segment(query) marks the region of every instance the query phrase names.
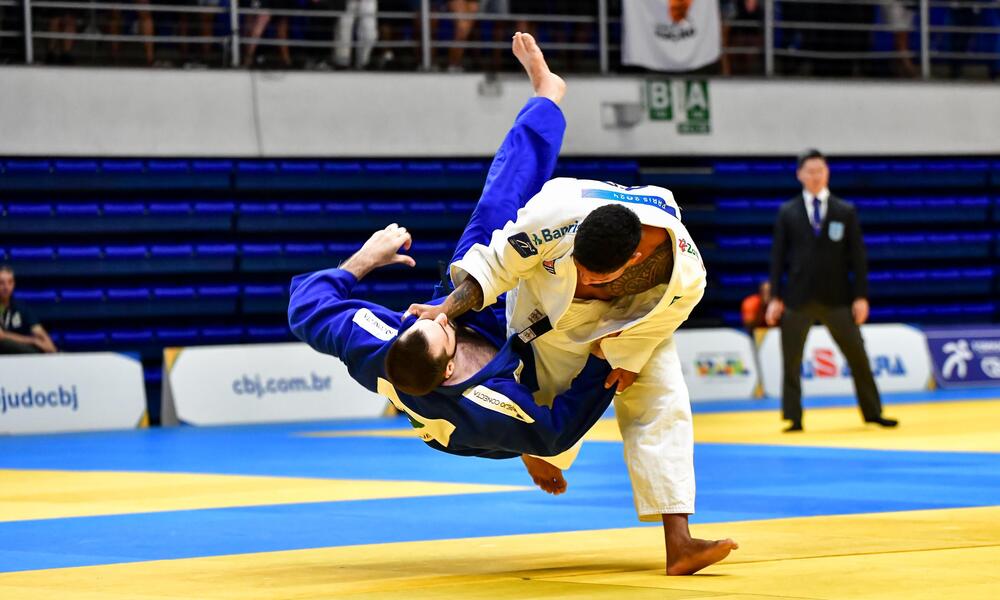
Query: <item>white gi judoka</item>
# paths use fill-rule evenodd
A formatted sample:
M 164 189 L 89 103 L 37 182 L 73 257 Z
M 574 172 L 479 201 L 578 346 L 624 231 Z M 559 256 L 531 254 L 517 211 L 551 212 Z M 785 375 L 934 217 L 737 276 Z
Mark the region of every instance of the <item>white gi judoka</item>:
M 672 336 L 703 296 L 707 276 L 699 251 L 680 219 L 680 211 L 669 190 L 653 186 L 627 188 L 604 182 L 560 178 L 549 181 L 517 214 L 517 219 L 493 234 L 489 246 L 475 244 L 462 259 L 452 264 L 452 280 L 457 287 L 469 275 L 483 288 L 484 302 L 479 311 L 495 302 L 498 295 L 507 292 L 508 332 L 533 345 L 541 390 L 535 395 L 539 404 L 548 404 L 558 391 L 564 390 L 586 362 L 591 342 L 620 331 L 620 336 L 604 339 L 600 345 L 611 366 L 640 374 L 634 383 L 614 399 L 638 515 L 641 521 L 659 521 L 661 514 L 690 514 L 694 512 L 695 483 L 693 463 L 693 434 L 689 396 Z M 616 202 L 632 210 L 643 224 L 667 230 L 673 250 L 673 268 L 669 281 L 639 294 L 621 297 L 611 301 L 574 299 L 577 281 L 573 250 L 576 227 L 593 209 Z M 540 335 L 550 324 L 552 329 Z

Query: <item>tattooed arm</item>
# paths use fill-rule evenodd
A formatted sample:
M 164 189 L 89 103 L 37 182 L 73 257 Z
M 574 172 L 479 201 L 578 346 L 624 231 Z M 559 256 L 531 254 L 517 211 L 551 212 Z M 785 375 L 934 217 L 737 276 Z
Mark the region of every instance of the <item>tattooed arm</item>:
M 445 313 L 450 321 L 471 310 L 482 306 L 484 299 L 484 292 L 479 283 L 473 277 L 467 277 L 440 305 L 412 304 L 406 312 L 422 318 L 434 319 L 438 314 Z

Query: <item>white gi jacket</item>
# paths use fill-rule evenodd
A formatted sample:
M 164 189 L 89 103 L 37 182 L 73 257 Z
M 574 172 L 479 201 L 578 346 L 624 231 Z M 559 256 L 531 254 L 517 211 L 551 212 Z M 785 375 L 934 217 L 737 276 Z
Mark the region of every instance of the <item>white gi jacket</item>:
M 494 303 L 498 295 L 516 289 L 507 299 L 508 326 L 511 334 L 519 334 L 526 343 L 535 337 L 530 327 L 547 317 L 555 331 L 546 335 L 550 340 L 581 345 L 575 352 L 585 360 L 591 341 L 620 330 L 620 336 L 603 340 L 601 346 L 611 366 L 639 373 L 655 348 L 671 335 L 687 318 L 704 294 L 706 273 L 699 251 L 680 219 L 680 211 L 670 191 L 656 186 L 626 187 L 599 181 L 558 178 L 550 181 L 517 213 L 517 219 L 493 234 L 489 247 L 477 243 L 450 269 L 455 286 L 471 275 L 483 288 L 484 298 L 482 309 Z M 669 282 L 637 295 L 625 296 L 612 301 L 573 301 L 578 274 L 572 257 L 576 227 L 595 207 L 619 203 L 634 211 L 643 224 L 666 229 L 673 245 L 674 265 Z M 589 311 L 597 318 L 586 320 L 567 318 L 577 303 L 603 303 L 599 311 Z

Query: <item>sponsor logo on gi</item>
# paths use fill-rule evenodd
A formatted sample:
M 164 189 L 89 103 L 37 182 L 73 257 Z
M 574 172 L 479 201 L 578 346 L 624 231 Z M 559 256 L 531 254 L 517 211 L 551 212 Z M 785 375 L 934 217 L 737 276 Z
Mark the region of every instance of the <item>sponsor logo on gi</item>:
M 5 414 L 9 411 L 28 409 L 66 408 L 76 412 L 79 404 L 76 385 L 69 386 L 69 390 L 60 384 L 56 389 L 40 390 L 29 387 L 22 393 L 10 392 L 0 386 L 0 414 Z
M 508 416 L 526 423 L 533 423 L 534 419 L 523 411 L 518 405 L 502 394 L 489 389 L 483 386 L 476 386 L 465 391 L 463 395 L 470 400 L 483 407 Z
M 556 275 L 555 265 L 555 261 L 553 258 L 548 260 L 543 260 L 542 263 L 543 268 L 552 275 Z
M 834 350 L 827 348 L 818 348 L 813 351 L 812 356 L 803 360 L 802 369 L 802 379 L 826 379 L 838 377 L 851 377 L 850 367 L 845 363 L 842 367 L 838 367 Z M 904 377 L 908 372 L 901 356 L 874 355 L 869 358 L 874 377 Z
M 735 353 L 727 353 L 723 354 L 715 353 L 697 355 L 695 359 L 695 365 L 697 373 L 700 377 L 713 378 L 721 378 L 744 377 L 750 375 L 750 371 L 747 369 L 739 355 Z
M 686 239 L 681 238 L 678 242 L 679 249 L 682 253 L 686 253 L 691 255 L 697 258 L 699 257 L 698 253 L 693 244 L 689 243 Z
M 528 258 L 538 254 L 538 251 L 529 238 L 527 233 L 521 232 L 508 237 L 508 242 L 522 258 Z
M 843 239 L 844 231 L 844 223 L 837 221 L 831 221 L 829 224 L 829 236 L 830 240 L 834 242 L 838 242 Z
M 383 341 L 388 341 L 396 337 L 398 333 L 396 329 L 391 327 L 379 318 L 367 308 L 361 308 L 355 314 L 352 320 L 356 324 L 375 337 Z
M 539 231 L 532 234 L 532 239 L 535 245 L 539 245 L 556 240 L 576 231 L 578 226 L 578 220 L 571 224 L 559 227 L 551 228 L 544 228 Z

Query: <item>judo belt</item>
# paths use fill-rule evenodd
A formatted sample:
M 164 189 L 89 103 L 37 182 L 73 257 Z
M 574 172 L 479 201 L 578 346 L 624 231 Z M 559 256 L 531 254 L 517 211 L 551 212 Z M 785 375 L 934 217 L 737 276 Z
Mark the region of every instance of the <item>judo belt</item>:
M 550 320 L 547 316 L 544 316 L 517 334 L 517 338 L 524 344 L 528 344 L 545 333 L 553 329 Z

